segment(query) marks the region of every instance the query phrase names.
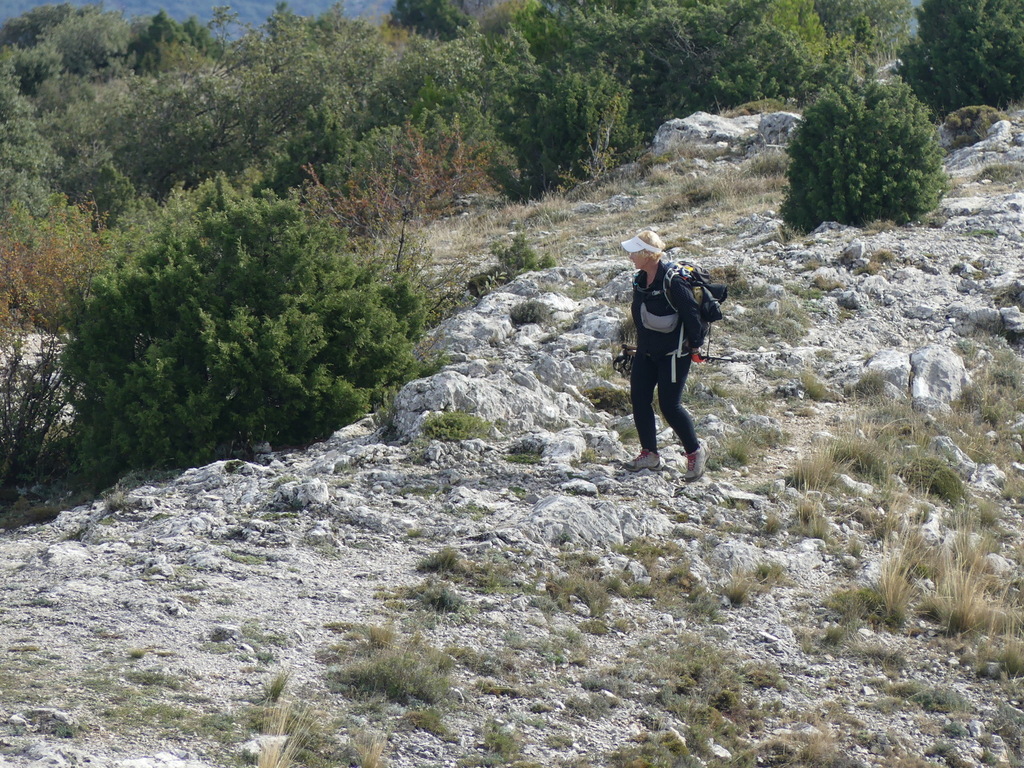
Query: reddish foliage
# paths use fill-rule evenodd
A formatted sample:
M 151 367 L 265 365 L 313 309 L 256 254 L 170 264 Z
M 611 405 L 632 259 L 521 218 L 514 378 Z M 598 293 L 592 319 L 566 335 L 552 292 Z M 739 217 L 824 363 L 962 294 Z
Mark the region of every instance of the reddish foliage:
M 410 124 L 406 124 L 401 134 L 396 137 L 383 135 L 368 160 L 358 165 L 340 191 L 330 190 L 321 182 L 312 168 L 306 168 L 312 178 L 305 188 L 306 203 L 316 215 L 330 217 L 357 237 L 379 238 L 388 236 L 396 227 L 419 219 L 440 217 L 453 211 L 460 197 L 489 188 L 487 172 L 491 152 L 488 146 L 471 145 L 464 141 L 458 125 L 435 137 L 429 137 Z
M 35 218 L 21 208 L 12 209 L 5 218 L 0 218 L 0 330 L 25 329 L 57 331 L 69 300 L 77 293 L 85 290 L 89 280 L 104 261 L 108 251 L 105 234 L 90 211 L 60 203 L 51 206 L 45 215 Z

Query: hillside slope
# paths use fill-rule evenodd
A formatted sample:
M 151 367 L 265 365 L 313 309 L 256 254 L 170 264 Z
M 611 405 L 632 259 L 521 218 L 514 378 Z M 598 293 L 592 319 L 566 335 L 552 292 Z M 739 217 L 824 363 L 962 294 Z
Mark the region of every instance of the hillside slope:
M 1024 372 L 1016 342 L 1023 330 L 1024 115 L 985 142 L 949 157 L 958 184 L 929 222 L 900 228 L 823 226 L 807 237 L 789 237 L 774 213 L 781 197 L 780 156 L 745 133 L 692 139 L 654 169 L 628 169 L 584 195 L 468 214 L 437 225 L 428 237 L 453 255 L 486 253 L 488 243 L 521 231 L 560 266 L 517 278 L 434 330 L 432 342 L 448 362 L 438 373 L 405 386 L 388 413 L 350 426 L 310 449 L 218 463 L 133 487 L 128 484 L 45 525 L 0 532 L 0 764 L 200 768 L 272 760 L 276 731 L 293 733 L 302 766 L 946 766 L 1020 765 L 1024 759 L 1021 622 Z M 621 400 L 627 384 L 610 367 L 621 333 L 632 272 L 617 243 L 647 225 L 657 227 L 678 252 L 730 279 L 732 294 L 711 351 L 731 359 L 694 368 L 686 401 L 715 454 L 706 479 L 687 487 L 676 468 L 631 474 L 618 467 L 637 450 Z

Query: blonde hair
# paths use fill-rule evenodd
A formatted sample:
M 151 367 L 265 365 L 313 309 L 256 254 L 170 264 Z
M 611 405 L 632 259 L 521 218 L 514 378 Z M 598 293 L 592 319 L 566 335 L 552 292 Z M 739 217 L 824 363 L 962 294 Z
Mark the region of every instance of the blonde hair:
M 652 246 L 658 249 L 659 253 L 658 254 L 659 258 L 664 253 L 666 246 L 665 242 L 662 239 L 657 233 L 651 230 L 645 230 L 637 234 L 637 237 Z

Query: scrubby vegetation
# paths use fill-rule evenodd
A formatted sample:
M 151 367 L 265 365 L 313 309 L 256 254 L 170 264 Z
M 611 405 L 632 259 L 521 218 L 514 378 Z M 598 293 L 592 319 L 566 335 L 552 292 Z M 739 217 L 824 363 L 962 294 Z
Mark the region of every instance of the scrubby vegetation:
M 911 40 L 907 0 L 742 0 L 738 2 L 463 2 L 459 0 L 402 0 L 380 24 L 346 18 L 339 7 L 305 18 L 283 6 L 258 26 L 240 24 L 230 8 L 219 8 L 208 23 L 164 13 L 134 19 L 99 5 L 44 4 L 8 20 L 0 28 L 0 350 L 5 398 L 0 405 L 0 486 L 75 476 L 87 485 L 110 482 L 125 470 L 180 466 L 249 451 L 256 443 L 305 443 L 381 404 L 420 367 L 412 352 L 420 331 L 478 295 L 526 270 L 553 266 L 559 249 L 539 250 L 511 215 L 501 236 L 490 233 L 441 254 L 426 225 L 465 210 L 585 190 L 630 160 L 636 179 L 653 167 L 644 147 L 662 121 L 698 110 L 729 112 L 807 108 L 808 121 L 790 152 L 760 155 L 719 181 L 678 173 L 676 191 L 661 203 L 667 212 L 738 199 L 774 200 L 783 189 L 788 166 L 787 218 L 795 228 L 813 228 L 821 219 L 905 221 L 928 210 L 940 189 L 926 120 L 904 85 L 860 86 L 865 77 L 911 41 L 904 78 L 937 111 L 1015 98 L 1012 74 L 1020 58 L 1009 37 L 985 53 L 996 28 L 1018 29 L 1020 13 L 1012 3 L 993 3 L 981 17 L 959 16 L 952 22 L 976 44 L 978 91 L 967 94 L 938 81 L 946 70 L 920 66 L 942 55 L 943 3 L 925 2 L 919 38 Z M 800 305 L 786 299 L 771 330 L 784 340 L 798 339 L 809 321 Z M 514 312 L 515 323 L 545 323 L 549 318 L 542 305 L 525 301 Z M 746 322 L 755 328 L 776 305 L 764 296 L 753 299 Z M 962 130 L 978 133 L 991 115 L 980 106 L 961 116 Z M 858 131 L 865 151 L 849 152 L 846 141 Z M 890 146 L 867 137 L 894 136 Z

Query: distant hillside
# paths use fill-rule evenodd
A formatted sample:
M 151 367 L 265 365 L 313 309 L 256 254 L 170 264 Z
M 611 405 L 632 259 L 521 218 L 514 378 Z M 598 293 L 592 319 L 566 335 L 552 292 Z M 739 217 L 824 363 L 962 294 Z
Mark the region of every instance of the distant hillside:
M 121 10 L 126 17 L 152 16 L 162 9 L 177 20 L 183 21 L 194 15 L 204 22 L 211 20 L 213 8 L 221 3 L 192 0 L 111 0 L 102 4 L 106 10 Z M 343 5 L 346 15 L 352 17 L 362 16 L 376 18 L 388 12 L 393 4 L 392 0 L 313 0 L 291 0 L 286 4 L 296 13 L 303 16 L 318 15 L 335 5 Z M 225 2 L 239 17 L 240 22 L 259 27 L 273 12 L 280 0 L 235 0 L 235 2 Z M 0 5 L 0 23 L 43 4 L 35 0 L 4 0 Z M 67 0 L 73 5 L 95 4 L 81 0 Z
M 195 0 L 114 0 L 102 3 L 107 10 L 121 10 L 126 17 L 151 16 L 163 9 L 171 16 L 181 22 L 195 15 L 204 22 L 209 21 L 212 15 L 212 10 L 218 3 Z M 390 11 L 394 0 L 289 0 L 288 5 L 295 13 L 304 16 L 318 15 L 336 4 L 342 4 L 347 16 L 377 18 Z M 242 23 L 259 26 L 271 15 L 280 0 L 238 0 L 228 4 L 237 15 Z M 0 23 L 42 4 L 36 0 L 5 0 L 0 6 Z M 87 0 L 66 0 L 74 5 L 88 5 Z M 914 7 L 920 6 L 921 0 L 911 0 Z

